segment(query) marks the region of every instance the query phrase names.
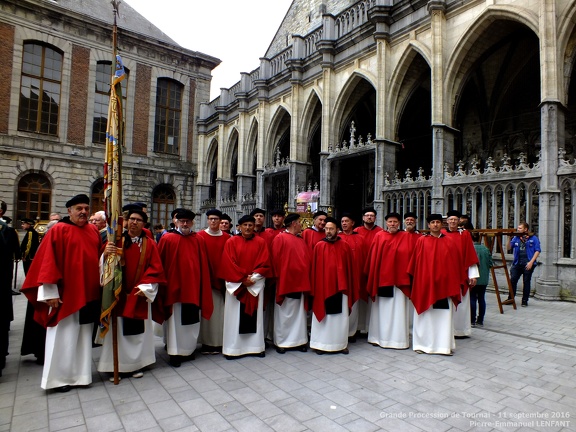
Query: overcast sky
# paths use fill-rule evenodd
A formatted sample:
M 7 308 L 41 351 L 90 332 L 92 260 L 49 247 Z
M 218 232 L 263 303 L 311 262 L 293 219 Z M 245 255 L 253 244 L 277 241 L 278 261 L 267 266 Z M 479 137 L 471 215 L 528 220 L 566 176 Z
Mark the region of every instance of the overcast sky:
M 222 62 L 213 72 L 211 87 L 211 99 L 219 96 L 221 87 L 229 88 L 240 80 L 240 72 L 250 72 L 260 66 L 259 58 L 263 57 L 293 0 L 123 0 L 183 47 L 219 58 Z

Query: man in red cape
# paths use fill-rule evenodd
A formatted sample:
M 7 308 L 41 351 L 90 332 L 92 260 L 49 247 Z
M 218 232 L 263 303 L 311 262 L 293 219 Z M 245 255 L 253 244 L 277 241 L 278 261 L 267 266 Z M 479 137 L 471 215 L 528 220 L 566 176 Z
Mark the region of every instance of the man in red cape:
M 186 358 L 194 359 L 194 352 L 197 345 L 200 329 L 200 317 L 210 320 L 213 310 L 212 291 L 208 257 L 204 239 L 192 231 L 193 221 L 195 215 L 191 210 L 181 209 L 176 215 L 176 230 L 163 236 L 159 245 L 161 259 L 167 276 L 167 284 L 163 301 L 166 311 L 167 319 L 164 325 L 164 334 L 167 351 L 170 357 L 170 364 L 174 367 L 179 367 Z
M 327 213 L 323 211 L 318 211 L 313 214 L 313 226 L 305 229 L 302 233 L 302 237 L 312 252 L 315 245 L 321 240 L 325 238 L 325 234 L 324 229 L 325 225 L 325 221 L 327 217 Z
M 349 213 L 343 213 L 341 219 L 341 226 L 342 230 L 338 236 L 349 245 L 352 252 L 353 269 L 354 271 L 353 278 L 354 284 L 350 301 L 352 305 L 349 318 L 349 330 L 348 335 L 351 342 L 355 342 L 357 332 L 362 331 L 367 332 L 368 327 L 367 318 L 367 303 L 368 295 L 366 289 L 366 274 L 364 270 L 368 252 L 368 248 L 363 237 L 356 232 L 354 232 L 355 220 L 353 215 Z
M 227 359 L 235 359 L 245 355 L 265 356 L 265 347 L 263 323 L 263 293 L 265 278 L 272 276 L 269 257 L 269 248 L 264 240 L 254 234 L 255 217 L 246 215 L 238 221 L 241 231 L 241 235 L 231 237 L 226 243 L 218 276 L 225 280 L 226 292 L 225 301 L 223 347 L 222 351 Z
M 122 290 L 118 298 L 118 302 L 114 307 L 117 320 L 118 352 L 118 371 L 123 374 L 129 374 L 136 378 L 140 378 L 144 375 L 141 369 L 156 362 L 152 320 L 162 324 L 164 316 L 157 302 L 159 284 L 165 284 L 165 277 L 156 242 L 148 237 L 143 231 L 144 225 L 147 221 L 147 214 L 141 210 L 129 210 L 127 230 L 124 234 L 122 253 Z M 113 327 L 104 337 L 102 351 L 98 366 L 98 372 L 114 372 L 113 343 Z M 105 249 L 104 258 L 109 255 L 117 254 L 117 248 L 113 242 L 108 242 Z
M 29 270 L 21 290 L 32 304 L 35 310 L 34 319 L 40 324 L 47 328 L 45 356 L 41 385 L 42 389 L 54 389 L 62 392 L 69 391 L 71 386 L 87 385 L 92 382 L 91 364 L 92 335 L 93 323 L 99 319 L 101 290 L 98 261 L 103 246 L 97 228 L 87 222 L 90 210 L 88 196 L 80 194 L 67 201 L 68 215 L 48 231 L 41 244 Z
M 264 302 L 264 333 L 266 341 L 272 341 L 274 337 L 274 319 L 276 282 L 274 278 L 268 278 L 265 283 Z M 284 231 L 284 227 L 285 211 L 282 209 L 276 209 L 271 212 L 272 222 L 273 226 L 266 228 L 262 238 L 264 238 L 268 245 L 270 254 L 273 253 L 271 249 L 274 238 L 279 234 Z
M 363 217 L 363 225 L 356 228 L 354 231 L 361 235 L 365 240 L 366 247 L 369 249 L 375 236 L 375 235 L 383 230 L 380 226 L 376 225 L 376 218 L 377 214 L 376 210 L 372 207 L 368 207 L 363 209 L 362 213 Z
M 461 213 L 456 210 L 450 210 L 447 214 L 448 229 L 444 229 L 443 233 L 454 242 L 454 252 L 450 263 L 459 266 L 461 272 L 462 302 L 454 313 L 454 333 L 456 338 L 461 338 L 468 337 L 472 334 L 469 287 L 474 287 L 479 276 L 479 270 L 477 265 L 479 261 L 474 247 L 474 243 L 469 231 L 458 226 L 460 221 Z
M 452 355 L 455 345 L 452 320 L 453 308 L 460 303 L 461 274 L 458 268 L 450 265 L 454 247 L 452 241 L 441 232 L 442 226 L 442 214 L 430 214 L 427 218 L 430 234 L 421 236 L 416 243 L 407 271 L 412 277 L 411 299 L 415 309 L 413 325 L 413 350 L 420 353 Z
M 407 272 L 410 259 L 413 249 L 412 235 L 400 229 L 401 215 L 393 211 L 385 216 L 387 231 L 378 232 L 373 240 L 366 266 L 366 271 L 368 275 L 368 289 L 372 302 L 368 342 L 383 348 L 407 349 L 409 345 L 410 278 Z
M 349 313 L 351 294 L 354 288 L 353 273 L 352 252 L 349 245 L 338 236 L 338 222 L 333 218 L 326 218 L 325 230 L 326 238 L 316 244 L 313 250 L 312 277 L 313 313 L 310 341 L 310 347 L 320 354 L 327 352 L 348 354 Z
M 202 318 L 200 328 L 200 336 L 199 340 L 202 344 L 201 351 L 204 354 L 216 354 L 221 353 L 222 349 L 223 332 L 224 310 L 224 298 L 225 292 L 224 281 L 217 276 L 222 260 L 222 255 L 226 241 L 230 238 L 229 234 L 223 232 L 220 228 L 223 214 L 219 209 L 211 209 L 206 212 L 208 223 L 208 227 L 204 230 L 198 232 L 198 236 L 204 240 L 206 246 L 208 262 L 210 269 L 210 275 L 212 291 L 213 308 L 213 312 L 209 320 Z
M 273 339 L 278 353 L 283 354 L 288 349 L 297 349 L 305 353 L 308 340 L 307 325 L 307 314 L 306 307 L 308 295 L 311 289 L 310 282 L 311 258 L 311 252 L 300 235 L 302 228 L 300 221 L 300 215 L 296 213 L 291 213 L 283 219 L 286 230 L 277 235 L 272 244 L 272 263 L 276 284 L 276 300 L 274 306 L 274 332 Z

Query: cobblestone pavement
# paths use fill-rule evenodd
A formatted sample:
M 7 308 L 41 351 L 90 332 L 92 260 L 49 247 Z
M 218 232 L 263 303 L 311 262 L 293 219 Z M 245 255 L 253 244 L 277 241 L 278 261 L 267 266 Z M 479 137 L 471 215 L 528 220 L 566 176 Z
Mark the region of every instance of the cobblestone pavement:
M 26 301 L 24 296 L 15 296 L 15 318 L 10 335 L 10 354 L 0 382 L 0 431 L 228 431 L 375 431 L 379 430 L 402 431 L 557 431 L 576 431 L 576 303 L 548 302 L 531 299 L 529 307 L 515 310 L 506 305 L 504 315 L 499 315 L 494 293 L 488 293 L 488 310 L 484 328 L 475 328 L 471 338 L 459 340 L 453 357 L 420 355 L 411 350 L 386 350 L 369 345 L 364 338 L 350 345 L 350 355 L 317 355 L 312 352 L 291 352 L 281 355 L 269 348 L 265 358 L 245 358 L 229 362 L 221 356 L 198 356 L 177 369 L 170 367 L 161 340 L 157 338 L 157 362 L 139 379 L 124 379 L 116 386 L 109 382 L 107 374 L 98 374 L 95 366 L 101 349 L 94 348 L 93 384 L 86 388 L 76 388 L 66 394 L 40 389 L 41 367 L 35 364 L 33 356 L 19 357 Z

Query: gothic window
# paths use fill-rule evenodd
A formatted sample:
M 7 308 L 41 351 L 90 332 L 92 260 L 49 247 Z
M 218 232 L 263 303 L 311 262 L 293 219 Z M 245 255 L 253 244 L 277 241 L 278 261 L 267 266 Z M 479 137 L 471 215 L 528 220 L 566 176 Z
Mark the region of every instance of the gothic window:
M 564 215 L 564 220 L 561 224 L 561 234 L 563 237 L 562 247 L 563 251 L 562 257 L 566 258 L 572 258 L 572 237 L 574 225 L 572 211 L 574 202 L 572 198 L 573 192 L 569 182 L 564 182 L 562 189 L 562 200 L 563 212 L 559 213 Z
M 152 219 L 154 224 L 161 223 L 165 228 L 169 227 L 172 221 L 171 214 L 175 207 L 175 193 L 170 185 L 161 185 L 156 187 L 153 193 L 153 206 Z
M 22 218 L 24 217 L 34 219 L 49 220 L 51 197 L 51 186 L 50 182 L 44 175 L 34 173 L 26 175 L 19 181 L 18 186 L 17 211 L 15 216 Z
M 101 179 L 96 181 L 93 185 L 91 195 L 90 205 L 91 209 L 90 210 L 91 214 L 92 214 L 98 211 L 105 211 L 104 200 L 104 183 L 103 179 Z
M 179 148 L 179 144 L 183 87 L 180 83 L 169 79 L 158 79 L 157 86 L 156 109 L 154 143 L 154 151 L 159 152 L 173 154 L 178 154 Z
M 92 139 L 93 143 L 105 144 L 106 140 L 106 134 L 108 114 L 112 68 L 112 62 L 108 61 L 99 61 L 96 66 L 94 109 Z M 122 110 L 124 116 L 126 112 L 127 89 L 128 75 L 128 71 L 125 67 L 126 77 L 121 81 L 122 95 Z
M 59 111 L 61 87 L 63 54 L 48 46 L 33 42 L 24 43 L 21 81 L 20 100 L 18 116 L 18 130 L 57 136 L 58 131 Z

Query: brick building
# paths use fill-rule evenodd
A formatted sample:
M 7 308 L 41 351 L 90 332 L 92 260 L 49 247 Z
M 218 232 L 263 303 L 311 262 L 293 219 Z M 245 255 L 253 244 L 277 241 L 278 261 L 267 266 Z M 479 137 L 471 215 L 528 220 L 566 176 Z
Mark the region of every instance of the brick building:
M 0 197 L 8 203 L 10 216 L 46 219 L 51 212 L 65 212 L 64 203 L 72 195 L 82 192 L 92 196 L 93 211 L 102 207 L 103 169 L 108 103 L 108 92 L 112 61 L 112 34 L 113 12 L 109 1 L 87 0 L 5 0 L 0 3 L 0 163 Z M 209 100 L 211 72 L 220 62 L 217 58 L 181 47 L 134 10 L 125 2 L 121 2 L 118 20 L 118 47 L 128 74 L 123 83 L 125 138 L 123 189 L 125 201 L 147 202 L 152 223 L 168 223 L 170 211 L 177 206 L 192 206 L 197 168 L 197 134 L 195 122 L 200 103 Z

